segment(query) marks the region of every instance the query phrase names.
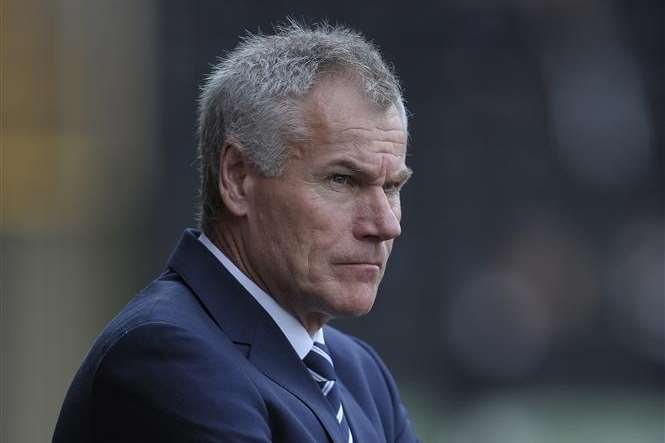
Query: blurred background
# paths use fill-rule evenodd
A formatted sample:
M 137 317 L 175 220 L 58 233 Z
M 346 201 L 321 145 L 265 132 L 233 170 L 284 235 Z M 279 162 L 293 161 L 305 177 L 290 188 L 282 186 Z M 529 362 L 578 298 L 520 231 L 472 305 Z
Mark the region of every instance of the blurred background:
M 412 118 L 409 165 L 417 172 L 403 194 L 403 228 L 373 312 L 361 319 L 335 321 L 335 325 L 372 343 L 392 370 L 423 442 L 485 443 L 614 442 L 663 442 L 665 409 L 664 172 L 665 159 L 664 6 L 661 0 L 457 0 L 434 2 L 172 1 L 1 0 L 1 164 L 0 442 L 49 442 L 66 389 L 96 334 L 133 295 L 159 273 L 184 227 L 193 226 L 197 180 L 195 157 L 195 103 L 199 85 L 217 57 L 233 47 L 246 29 L 267 31 L 286 17 L 346 23 L 376 42 L 401 77 Z

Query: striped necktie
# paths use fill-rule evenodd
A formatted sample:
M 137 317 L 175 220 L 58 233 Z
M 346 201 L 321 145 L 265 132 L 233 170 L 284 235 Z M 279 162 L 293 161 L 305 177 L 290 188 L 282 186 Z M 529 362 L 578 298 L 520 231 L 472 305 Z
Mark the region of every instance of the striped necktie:
M 327 399 L 331 405 L 335 414 L 336 418 L 342 429 L 343 435 L 347 436 L 347 443 L 353 443 L 353 437 L 346 418 L 345 417 L 344 410 L 340 399 L 339 390 L 336 385 L 336 377 L 332 359 L 325 344 L 317 342 L 314 342 L 312 349 L 303 360 L 310 374 L 320 387 L 322 393 Z

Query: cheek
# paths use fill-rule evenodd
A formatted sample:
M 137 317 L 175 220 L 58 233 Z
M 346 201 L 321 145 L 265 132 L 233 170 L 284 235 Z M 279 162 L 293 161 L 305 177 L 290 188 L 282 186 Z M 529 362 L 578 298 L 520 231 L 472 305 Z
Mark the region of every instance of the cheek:
M 318 244 L 322 241 L 330 240 L 331 235 L 334 235 L 336 227 L 341 225 L 342 219 L 342 214 L 350 212 L 334 202 L 316 192 L 309 192 L 300 199 L 296 201 L 294 205 L 290 210 L 292 217 L 291 223 L 297 229 L 304 240 L 314 241 Z
M 291 274 L 295 277 L 306 278 L 305 275 L 318 268 L 325 257 L 326 253 L 336 241 L 334 234 L 334 222 L 315 200 L 304 198 L 296 198 L 283 203 L 266 214 L 263 221 L 264 238 L 271 246 L 274 255 L 288 267 Z
M 320 282 L 332 279 L 330 265 L 334 260 L 345 256 L 345 250 L 350 249 L 349 240 L 352 236 L 349 226 L 352 210 L 337 210 L 332 205 L 310 200 L 311 204 L 306 208 L 306 213 L 299 219 L 293 221 L 297 226 L 298 237 L 296 239 L 305 262 L 300 270 L 307 274 L 306 280 Z M 344 233 L 349 232 L 348 239 Z
M 272 193 L 258 194 L 257 196 L 252 216 L 249 221 L 252 231 L 248 238 L 257 240 L 254 244 L 254 248 L 274 267 L 291 267 L 290 258 L 297 256 L 296 251 L 291 251 L 298 244 L 293 238 L 295 234 L 294 230 L 292 210 L 282 196 Z
M 257 201 L 258 205 L 255 232 L 261 239 L 261 248 L 293 278 L 302 282 L 307 281 L 321 280 L 327 273 L 326 269 L 331 259 L 343 252 L 346 244 L 344 234 L 345 230 L 351 232 L 349 225 L 355 208 L 336 204 L 328 198 L 313 191 L 301 188 L 300 190 L 293 190 L 286 195 L 282 193 L 267 193 L 261 196 L 261 201 Z

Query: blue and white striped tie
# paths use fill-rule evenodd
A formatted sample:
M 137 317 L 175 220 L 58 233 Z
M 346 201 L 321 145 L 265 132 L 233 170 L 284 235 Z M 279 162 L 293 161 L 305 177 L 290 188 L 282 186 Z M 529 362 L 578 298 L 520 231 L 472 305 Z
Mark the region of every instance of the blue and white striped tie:
M 303 360 L 310 374 L 319 386 L 323 395 L 327 398 L 336 414 L 336 418 L 342 429 L 343 434 L 348 436 L 347 443 L 353 443 L 353 437 L 345 415 L 336 384 L 336 377 L 332 359 L 325 344 L 317 342 L 314 342 L 312 349 Z

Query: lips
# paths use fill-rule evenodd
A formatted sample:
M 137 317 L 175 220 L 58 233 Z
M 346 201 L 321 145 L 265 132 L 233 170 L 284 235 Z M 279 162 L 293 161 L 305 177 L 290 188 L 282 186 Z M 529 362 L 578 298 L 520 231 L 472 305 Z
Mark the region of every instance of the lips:
M 381 261 L 365 260 L 351 260 L 347 261 L 343 261 L 337 262 L 334 264 L 341 265 L 371 265 L 376 266 L 380 268 L 383 266 L 383 262 Z

